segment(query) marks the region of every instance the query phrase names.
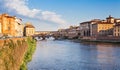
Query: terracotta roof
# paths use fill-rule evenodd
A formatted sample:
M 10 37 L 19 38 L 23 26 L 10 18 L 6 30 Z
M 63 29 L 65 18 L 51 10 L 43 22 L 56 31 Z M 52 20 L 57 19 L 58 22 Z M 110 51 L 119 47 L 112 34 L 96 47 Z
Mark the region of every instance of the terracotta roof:
M 80 23 L 81 24 L 90 23 L 92 21 L 88 21 Z
M 24 27 L 29 28 L 36 28 L 32 25 L 27 25 Z
M 81 24 L 90 23 L 95 22 L 98 23 L 96 22 L 101 22 L 101 20 L 99 19 L 93 19 L 93 20 L 80 23 Z
M 96 24 L 112 24 L 114 23 L 104 22 L 101 21 Z
M 99 19 L 95 19 L 91 20 L 91 22 L 97 22 L 102 20 Z

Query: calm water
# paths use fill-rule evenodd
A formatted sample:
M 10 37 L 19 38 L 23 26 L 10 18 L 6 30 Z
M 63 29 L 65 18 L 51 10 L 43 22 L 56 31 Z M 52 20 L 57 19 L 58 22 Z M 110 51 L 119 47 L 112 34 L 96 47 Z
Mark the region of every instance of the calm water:
M 69 41 L 41 41 L 37 42 L 37 48 L 35 53 L 34 53 L 32 61 L 29 63 L 28 64 L 28 70 L 120 70 L 120 46 L 119 44 L 103 43 L 93 43 L 87 42 L 81 43 L 77 43 Z

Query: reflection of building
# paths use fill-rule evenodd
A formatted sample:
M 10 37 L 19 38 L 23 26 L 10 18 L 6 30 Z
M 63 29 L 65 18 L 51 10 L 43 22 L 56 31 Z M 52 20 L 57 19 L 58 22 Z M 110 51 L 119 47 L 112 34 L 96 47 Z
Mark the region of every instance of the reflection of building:
M 30 36 L 34 35 L 35 31 L 35 27 L 30 23 L 26 23 L 25 27 L 24 28 L 24 35 L 26 36 Z
M 109 56 L 113 56 L 115 51 L 117 51 L 112 49 L 115 47 L 115 44 L 109 43 L 97 43 L 96 46 L 96 53 L 100 53 L 95 56 L 97 58 L 97 62 L 102 63 L 100 64 L 105 63 L 103 64 L 107 63 L 111 64 L 115 63 L 115 60 L 117 60 L 112 57 Z M 109 49 L 108 47 L 109 45 Z M 104 55 L 103 53 L 104 51 Z

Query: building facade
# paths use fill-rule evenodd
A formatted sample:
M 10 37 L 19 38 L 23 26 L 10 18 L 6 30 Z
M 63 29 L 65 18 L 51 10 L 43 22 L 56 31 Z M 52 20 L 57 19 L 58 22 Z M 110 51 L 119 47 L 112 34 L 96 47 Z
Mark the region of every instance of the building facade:
M 90 26 L 91 22 L 89 20 L 88 22 L 84 22 L 80 23 L 80 33 L 81 37 L 86 36 L 90 36 Z
M 22 32 L 23 34 L 23 28 L 20 27 L 23 26 L 22 21 L 23 20 L 19 19 L 20 22 L 18 22 L 18 18 L 14 16 L 11 16 L 7 14 L 1 14 L 0 17 L 0 32 L 1 34 L 14 37 L 19 36 L 23 36 Z M 20 33 L 21 33 L 21 34 L 20 35 Z
M 80 34 L 80 31 L 79 26 L 71 26 L 69 29 L 68 33 L 68 37 L 69 39 L 78 38 Z
M 16 18 L 15 19 L 15 24 L 16 36 L 21 37 L 19 36 L 23 36 L 24 26 L 24 24 L 22 24 L 22 19 Z
M 120 22 L 119 22 L 115 24 L 113 30 L 113 36 L 120 36 Z
M 106 18 L 106 20 L 95 19 L 87 22 L 80 23 L 80 32 L 82 37 L 85 36 L 95 36 L 93 37 L 102 36 L 113 36 L 113 27 L 115 23 L 116 22 L 120 21 L 120 20 L 114 18 L 110 16 Z
M 108 36 L 113 35 L 113 23 L 101 22 L 97 22 L 99 23 L 92 24 L 92 30 L 91 28 L 92 34 L 92 36 Z
M 28 24 L 27 22 L 24 28 L 24 36 L 31 36 L 35 34 L 35 28 L 32 24 L 28 22 Z
M 15 31 L 16 33 L 15 28 L 15 18 L 16 17 L 10 16 L 7 14 L 3 14 L 1 15 L 0 16 L 1 16 L 1 20 L 2 32 L 3 35 L 14 36 L 15 36 Z
M 92 29 L 91 28 L 92 34 L 91 32 L 92 36 L 113 36 L 113 28 L 115 21 L 116 20 L 112 17 L 110 16 L 105 19 L 107 20 L 103 20 L 93 23 L 92 25 L 91 23 L 91 27 Z
M 115 23 L 113 29 L 113 36 L 117 37 L 120 36 L 120 19 L 115 19 Z
M 59 28 L 58 33 L 61 38 L 64 38 L 68 36 L 68 32 L 67 29 L 60 29 Z

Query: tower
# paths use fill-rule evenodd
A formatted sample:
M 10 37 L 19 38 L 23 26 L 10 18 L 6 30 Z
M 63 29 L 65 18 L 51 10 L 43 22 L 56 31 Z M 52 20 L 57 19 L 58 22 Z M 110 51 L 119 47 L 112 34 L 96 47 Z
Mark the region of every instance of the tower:
M 110 14 L 109 17 L 106 18 L 108 23 L 114 23 L 114 19 L 115 21 L 114 16 L 113 18 Z

